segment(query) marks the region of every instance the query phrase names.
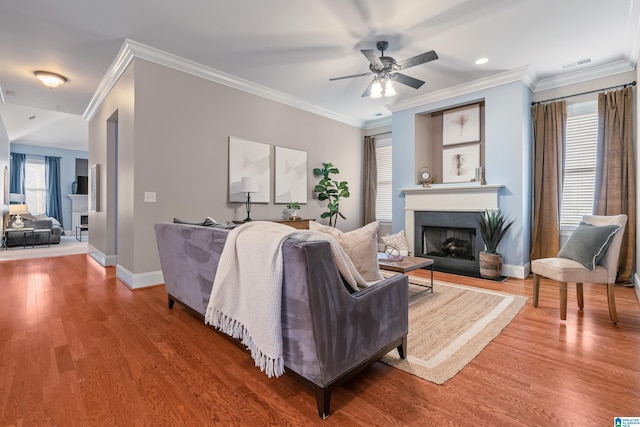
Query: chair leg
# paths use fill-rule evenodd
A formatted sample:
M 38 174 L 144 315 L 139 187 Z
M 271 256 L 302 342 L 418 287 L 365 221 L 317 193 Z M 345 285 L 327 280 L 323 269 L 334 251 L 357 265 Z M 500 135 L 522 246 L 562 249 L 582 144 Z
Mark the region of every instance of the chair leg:
M 567 304 L 567 282 L 560 282 L 559 290 L 560 294 L 560 316 L 561 320 L 566 320 Z
M 607 293 L 609 310 L 611 319 L 614 324 L 617 324 L 618 320 L 617 312 L 616 308 L 614 291 L 614 287 L 615 285 L 611 283 L 607 283 Z
M 583 284 L 581 283 L 576 283 L 576 289 L 578 306 L 581 311 L 584 307 L 583 288 Z
M 534 273 L 533 276 L 533 306 L 536 307 L 538 306 L 538 302 L 539 290 L 540 279 L 539 275 L 538 275 Z

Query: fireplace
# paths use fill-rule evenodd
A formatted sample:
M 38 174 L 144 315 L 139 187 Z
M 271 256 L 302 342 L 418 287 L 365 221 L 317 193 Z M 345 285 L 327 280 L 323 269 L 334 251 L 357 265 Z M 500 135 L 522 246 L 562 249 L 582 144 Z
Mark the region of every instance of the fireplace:
M 480 212 L 426 211 L 416 211 L 414 220 L 415 256 L 430 258 L 434 260 L 433 270 L 458 274 L 479 275 L 479 253 L 485 248 L 477 221 L 480 216 Z

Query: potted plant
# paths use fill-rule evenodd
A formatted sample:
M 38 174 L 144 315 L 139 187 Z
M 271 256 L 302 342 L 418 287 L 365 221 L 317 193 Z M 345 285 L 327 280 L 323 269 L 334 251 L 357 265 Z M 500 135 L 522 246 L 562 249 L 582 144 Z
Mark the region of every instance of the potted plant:
M 500 209 L 490 211 L 486 209 L 478 220 L 480 231 L 485 244 L 485 251 L 480 252 L 479 260 L 481 277 L 489 279 L 496 279 L 501 276 L 502 266 L 502 255 L 497 252 L 498 245 L 514 221 L 507 222 L 507 217 L 503 215 Z
M 340 212 L 339 203 L 341 198 L 347 198 L 350 196 L 347 181 L 339 181 L 332 179 L 331 174 L 339 174 L 339 170 L 330 163 L 323 163 L 322 168 L 314 168 L 313 172 L 315 176 L 319 176 L 320 180 L 313 190 L 317 195 L 318 200 L 323 201 L 328 199 L 327 211 L 321 214 L 321 218 L 329 218 L 329 225 L 335 227 L 338 217 L 345 219 L 347 218 Z
M 286 204 L 286 208 L 284 212 L 284 218 L 286 219 L 290 219 L 295 218 L 299 215 L 297 215 L 298 211 L 300 208 L 300 203 L 298 202 L 290 202 Z

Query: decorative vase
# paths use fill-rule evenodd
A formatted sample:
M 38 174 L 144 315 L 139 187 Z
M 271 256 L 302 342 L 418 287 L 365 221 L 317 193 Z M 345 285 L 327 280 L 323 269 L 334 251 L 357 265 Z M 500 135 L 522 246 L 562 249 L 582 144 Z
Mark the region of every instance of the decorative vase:
M 490 279 L 494 280 L 500 278 L 503 264 L 502 255 L 498 254 L 494 254 L 481 251 L 479 257 L 480 270 L 480 274 L 482 278 Z

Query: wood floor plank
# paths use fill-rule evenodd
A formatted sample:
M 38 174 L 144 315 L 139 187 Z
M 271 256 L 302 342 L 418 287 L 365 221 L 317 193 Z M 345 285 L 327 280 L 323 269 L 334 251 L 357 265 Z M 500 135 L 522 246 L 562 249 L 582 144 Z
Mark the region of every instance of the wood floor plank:
M 85 254 L 66 257 L 0 262 L 0 297 L 4 303 L 0 315 L 0 425 L 128 426 L 133 425 L 273 425 L 364 426 L 483 425 L 502 426 L 525 425 L 611 425 L 615 416 L 640 416 L 640 310 L 634 289 L 615 287 L 619 324 L 613 325 L 609 318 L 606 287 L 584 284 L 584 310 L 578 310 L 575 286 L 568 286 L 567 321 L 560 321 L 557 283 L 541 279 L 539 307 L 531 306 L 532 280 L 509 279 L 502 283 L 436 272 L 435 279 L 530 297 L 529 301 L 504 331 L 458 374 L 443 385 L 437 385 L 378 362 L 332 394 L 332 416 L 322 421 L 317 415 L 314 393 L 289 374 L 270 380 L 255 367 L 249 353 L 231 339 L 210 328 L 179 304 L 169 311 L 163 285 L 132 291 L 115 278 L 115 267 L 103 268 Z M 428 278 L 428 271 L 418 271 L 414 274 Z

